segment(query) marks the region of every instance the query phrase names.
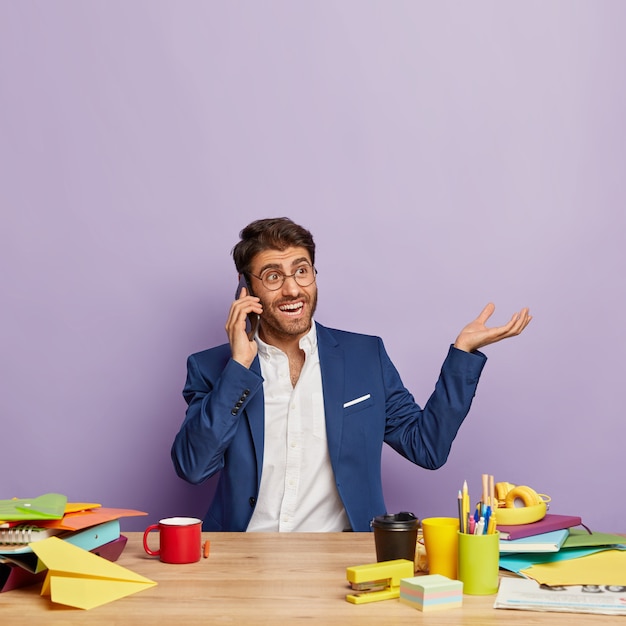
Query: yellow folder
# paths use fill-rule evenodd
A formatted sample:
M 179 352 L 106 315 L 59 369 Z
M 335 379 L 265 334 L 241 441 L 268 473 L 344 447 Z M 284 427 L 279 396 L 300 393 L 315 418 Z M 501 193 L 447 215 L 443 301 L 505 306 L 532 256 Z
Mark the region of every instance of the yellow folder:
M 525 575 L 541 584 L 552 585 L 605 585 L 626 586 L 626 551 L 618 550 L 607 550 L 586 556 L 569 560 L 542 564 L 536 564 L 520 571 Z

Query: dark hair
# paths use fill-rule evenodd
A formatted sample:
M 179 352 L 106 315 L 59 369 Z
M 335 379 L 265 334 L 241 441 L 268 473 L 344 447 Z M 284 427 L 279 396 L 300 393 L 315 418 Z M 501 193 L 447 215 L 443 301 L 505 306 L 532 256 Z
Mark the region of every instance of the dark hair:
M 311 233 L 288 218 L 283 217 L 279 218 L 270 218 L 257 220 L 251 223 L 240 232 L 240 241 L 234 246 L 232 253 L 236 268 L 238 272 L 245 275 L 249 274 L 252 260 L 256 254 L 268 249 L 283 250 L 289 247 L 303 247 L 308 251 L 313 265 L 315 260 L 315 245 Z

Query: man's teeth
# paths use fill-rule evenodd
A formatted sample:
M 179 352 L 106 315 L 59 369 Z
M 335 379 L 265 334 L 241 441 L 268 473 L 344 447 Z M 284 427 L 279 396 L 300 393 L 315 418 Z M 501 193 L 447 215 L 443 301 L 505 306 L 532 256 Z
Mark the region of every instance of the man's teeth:
M 299 303 L 286 304 L 279 307 L 280 311 L 295 311 L 300 309 L 304 306 L 302 302 L 297 302 Z

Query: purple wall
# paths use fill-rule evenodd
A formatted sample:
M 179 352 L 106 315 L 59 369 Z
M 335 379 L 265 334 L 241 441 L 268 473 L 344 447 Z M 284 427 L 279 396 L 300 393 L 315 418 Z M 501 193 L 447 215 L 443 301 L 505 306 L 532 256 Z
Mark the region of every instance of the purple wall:
M 621 394 L 624 388 L 624 237 L 626 80 L 624 73 L 626 4 L 619 2 L 297 2 L 15 2 L 0 0 L 0 197 L 1 207 L 0 448 L 3 461 L 0 497 L 26 497 L 49 491 L 65 492 L 70 499 L 145 510 L 151 516 L 125 522 L 123 529 L 136 530 L 165 515 L 204 514 L 212 484 L 194 488 L 175 477 L 168 450 L 184 415 L 183 389 L 186 355 L 225 340 L 223 326 L 237 280 L 229 253 L 241 227 L 256 217 L 287 215 L 312 229 L 318 245 L 320 304 L 317 319 L 327 325 L 381 335 L 405 382 L 421 404 L 428 399 L 449 343 L 490 299 L 496 303 L 495 325 L 526 304 L 536 317 L 523 336 L 485 349 L 489 359 L 471 415 L 463 426 L 447 465 L 436 473 L 417 468 L 387 449 L 382 460 L 388 510 L 410 509 L 420 517 L 455 514 L 456 493 L 465 478 L 476 495 L 483 472 L 551 494 L 553 513 L 580 514 L 594 529 L 625 532 L 621 474 L 626 436 Z

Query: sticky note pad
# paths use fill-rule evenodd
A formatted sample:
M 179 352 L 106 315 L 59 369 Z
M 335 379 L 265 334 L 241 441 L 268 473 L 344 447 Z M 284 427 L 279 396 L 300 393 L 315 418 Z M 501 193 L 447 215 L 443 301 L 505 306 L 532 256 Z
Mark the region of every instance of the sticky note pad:
M 463 588 L 463 583 L 437 574 L 400 579 L 400 601 L 424 612 L 454 608 L 462 606 Z

